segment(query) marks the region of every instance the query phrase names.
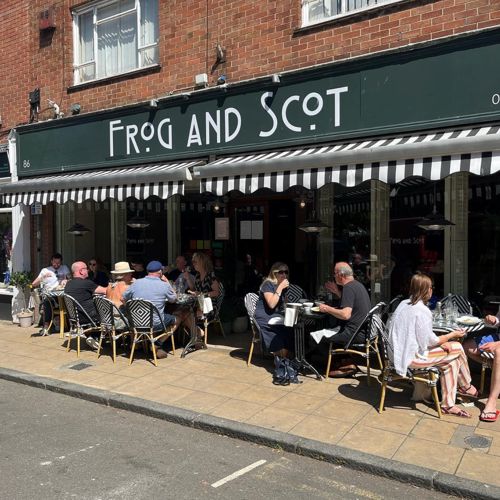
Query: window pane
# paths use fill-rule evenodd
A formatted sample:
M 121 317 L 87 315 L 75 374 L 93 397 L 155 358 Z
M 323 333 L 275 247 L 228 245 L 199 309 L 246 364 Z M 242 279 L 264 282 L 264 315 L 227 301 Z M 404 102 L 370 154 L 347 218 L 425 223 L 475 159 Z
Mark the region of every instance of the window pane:
M 140 50 L 140 67 L 144 67 L 158 63 L 158 47 L 156 46 L 155 46 Z
M 309 20 L 310 22 L 315 21 L 333 16 L 339 14 L 341 11 L 341 0 L 313 0 L 309 2 L 308 8 Z
M 157 42 L 158 36 L 158 26 L 157 15 L 158 9 L 157 0 L 141 0 L 141 18 L 140 22 L 141 30 L 140 46 L 150 45 Z
M 96 78 L 95 71 L 95 63 L 91 63 L 81 67 L 78 69 L 79 75 L 79 82 L 83 82 L 95 79 Z
M 135 14 L 130 14 L 125 16 L 103 23 L 98 26 L 98 77 L 103 77 L 131 70 L 137 68 L 137 47 L 136 24 L 136 18 Z
M 98 22 L 103 20 L 107 18 L 118 14 L 134 8 L 135 4 L 135 0 L 121 0 L 110 5 L 105 6 L 98 9 L 97 14 L 97 18 Z
M 84 14 L 79 17 L 79 31 L 80 55 L 80 59 L 79 63 L 81 64 L 85 63 L 94 59 L 93 47 L 93 12 L 89 12 Z

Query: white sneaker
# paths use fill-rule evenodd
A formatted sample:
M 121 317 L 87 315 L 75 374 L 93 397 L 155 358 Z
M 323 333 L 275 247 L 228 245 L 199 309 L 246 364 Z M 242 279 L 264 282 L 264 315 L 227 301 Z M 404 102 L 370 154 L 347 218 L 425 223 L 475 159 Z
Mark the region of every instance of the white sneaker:
M 86 339 L 86 342 L 92 349 L 97 350 L 99 347 L 99 341 L 96 339 L 90 336 L 89 335 Z

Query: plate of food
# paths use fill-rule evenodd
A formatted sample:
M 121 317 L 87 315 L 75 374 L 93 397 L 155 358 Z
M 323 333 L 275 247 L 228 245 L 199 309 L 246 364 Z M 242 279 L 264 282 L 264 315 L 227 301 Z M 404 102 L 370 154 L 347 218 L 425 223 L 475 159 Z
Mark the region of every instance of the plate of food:
M 457 323 L 469 326 L 472 326 L 478 324 L 481 320 L 480 318 L 473 316 L 465 315 L 457 318 Z

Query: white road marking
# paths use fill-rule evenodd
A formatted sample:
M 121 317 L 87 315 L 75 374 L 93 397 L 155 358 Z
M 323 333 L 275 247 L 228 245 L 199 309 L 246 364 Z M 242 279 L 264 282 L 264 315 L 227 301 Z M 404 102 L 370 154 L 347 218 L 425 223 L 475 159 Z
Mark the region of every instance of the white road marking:
M 258 467 L 266 463 L 266 460 L 260 460 L 246 467 L 241 469 L 226 477 L 210 485 L 214 488 L 217 488 L 228 482 L 233 480 Z

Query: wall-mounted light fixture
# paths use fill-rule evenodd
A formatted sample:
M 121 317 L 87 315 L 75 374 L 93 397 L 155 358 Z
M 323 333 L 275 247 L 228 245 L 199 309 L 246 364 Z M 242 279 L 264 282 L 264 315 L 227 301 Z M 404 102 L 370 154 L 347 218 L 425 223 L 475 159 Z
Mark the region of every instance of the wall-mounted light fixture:
M 153 109 L 158 107 L 158 100 L 153 98 L 149 102 L 149 106 L 152 110 Z
M 72 115 L 78 115 L 81 111 L 81 106 L 79 103 L 75 103 L 70 106 L 70 111 Z
M 272 83 L 275 84 L 279 84 L 281 82 L 280 75 L 278 74 L 273 74 L 271 78 Z
M 83 225 L 77 222 L 76 223 L 72 225 L 68 230 L 67 228 L 67 233 L 71 234 L 75 236 L 82 236 L 87 233 L 90 232 L 90 229 Z

